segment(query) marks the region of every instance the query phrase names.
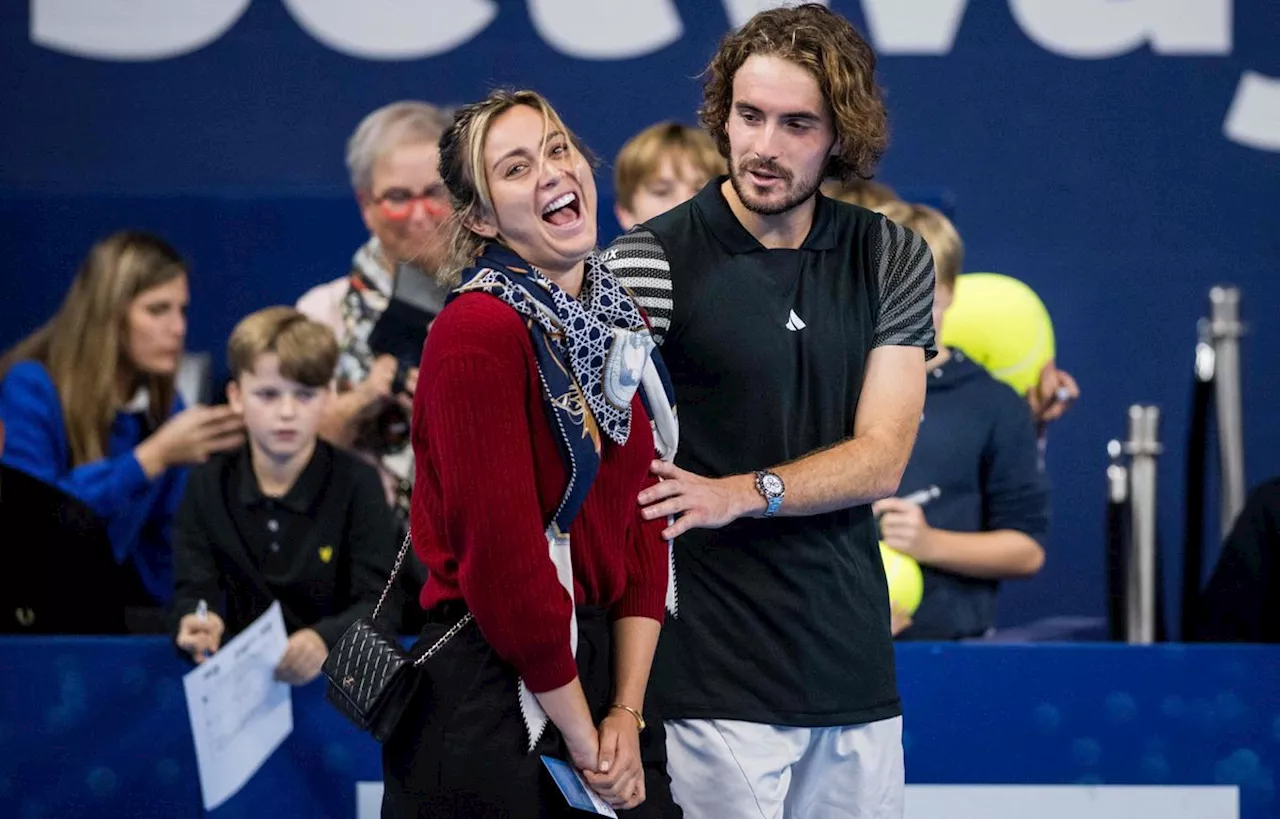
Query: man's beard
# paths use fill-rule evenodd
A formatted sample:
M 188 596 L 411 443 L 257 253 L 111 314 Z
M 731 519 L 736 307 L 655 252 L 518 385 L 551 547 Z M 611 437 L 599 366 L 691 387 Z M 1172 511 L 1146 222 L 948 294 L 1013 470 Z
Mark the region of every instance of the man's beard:
M 800 184 L 795 184 L 793 174 L 770 160 L 743 160 L 738 166 L 736 172 L 730 175 L 730 180 L 739 199 L 748 210 L 759 215 L 769 216 L 785 213 L 804 203 L 818 191 L 821 185 L 821 174 L 816 174 L 814 178 L 801 180 Z M 743 179 L 752 170 L 762 170 L 774 175 L 784 183 L 787 195 L 778 203 L 769 203 L 753 200 L 747 189 L 751 182 Z

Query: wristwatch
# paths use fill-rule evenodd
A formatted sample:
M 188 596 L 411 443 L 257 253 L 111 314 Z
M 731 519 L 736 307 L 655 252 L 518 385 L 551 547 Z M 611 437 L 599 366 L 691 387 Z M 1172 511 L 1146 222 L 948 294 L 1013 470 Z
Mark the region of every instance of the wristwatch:
M 782 505 L 785 493 L 785 485 L 781 478 L 775 473 L 765 470 L 760 470 L 755 473 L 757 491 L 763 496 L 768 506 L 761 517 L 768 518 L 773 517 Z

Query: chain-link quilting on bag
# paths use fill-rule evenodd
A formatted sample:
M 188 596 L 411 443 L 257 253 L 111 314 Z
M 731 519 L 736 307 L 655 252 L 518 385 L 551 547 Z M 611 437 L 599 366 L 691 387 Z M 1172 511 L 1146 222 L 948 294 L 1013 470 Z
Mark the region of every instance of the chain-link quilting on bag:
M 331 649 L 321 669 L 329 682 L 326 694 L 328 701 L 360 728 L 370 732 L 378 742 L 386 742 L 408 705 L 414 691 L 413 676 L 423 664 L 437 653 L 473 619 L 468 612 L 421 655 L 415 659 L 402 647 L 397 637 L 378 628 L 378 618 L 401 569 L 411 543 L 411 536 L 407 534 L 385 588 L 371 616 L 354 622 Z

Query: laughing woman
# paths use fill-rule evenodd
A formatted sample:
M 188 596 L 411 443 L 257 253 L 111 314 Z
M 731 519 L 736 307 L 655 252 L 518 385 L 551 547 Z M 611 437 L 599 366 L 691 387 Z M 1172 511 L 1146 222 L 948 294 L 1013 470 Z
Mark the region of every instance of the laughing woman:
M 543 755 L 559 758 L 581 772 L 592 789 L 613 806 L 647 816 L 679 816 L 668 789 L 660 721 L 645 712 L 645 690 L 667 598 L 669 556 L 660 525 L 642 520 L 635 497 L 648 484 L 655 451 L 670 458 L 675 446 L 674 415 L 661 363 L 639 310 L 595 255 L 597 195 L 589 161 L 580 145 L 541 95 L 501 91 L 460 110 L 440 142 L 441 171 L 456 210 L 448 283 L 458 287 L 435 323 L 424 350 L 412 432 L 418 474 L 410 512 L 414 548 L 430 571 L 420 600 L 430 619 L 418 645 L 433 645 L 450 626 L 468 621 L 425 667 L 414 702 L 384 749 L 385 817 L 458 816 L 544 817 L 567 812 L 567 804 L 540 760 Z

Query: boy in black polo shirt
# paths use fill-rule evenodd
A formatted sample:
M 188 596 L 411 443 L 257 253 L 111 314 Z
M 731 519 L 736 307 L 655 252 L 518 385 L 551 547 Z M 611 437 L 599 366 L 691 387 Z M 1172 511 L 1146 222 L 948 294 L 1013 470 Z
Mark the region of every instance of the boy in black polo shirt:
M 1026 401 L 959 350 L 944 348 L 930 361 L 926 401 L 918 436 L 900 485 L 899 496 L 873 503 L 885 544 L 918 560 L 924 575 L 924 597 L 901 639 L 946 640 L 983 636 L 996 625 L 996 600 L 1001 580 L 1032 576 L 1043 566 L 1049 519 L 1049 496 L 1046 478 L 1040 466 L 1035 426 Z M 951 221 L 932 207 L 895 202 L 878 208 L 886 217 L 916 232 L 928 243 L 935 261 L 936 283 L 933 320 L 939 333 L 962 266 L 963 244 Z M 914 503 L 907 497 L 936 486 L 940 492 L 925 506 Z
M 887 588 L 870 503 L 893 494 L 911 451 L 925 396 L 925 361 L 935 353 L 932 319 L 933 269 L 928 247 L 914 234 L 863 208 L 833 201 L 818 193 L 823 178 L 868 176 L 885 143 L 886 117 L 874 80 L 875 54 L 847 21 L 817 4 L 763 11 L 723 41 L 708 69 L 701 118 L 729 163 L 730 176 L 715 179 L 692 199 L 616 240 L 604 257 L 647 310 L 676 388 L 682 436 L 675 467 L 654 464 L 663 481 L 640 495 L 647 517 L 679 516 L 666 533 L 675 538 L 676 614 L 665 626 L 651 679 L 666 723 L 672 792 L 688 817 L 777 816 L 895 819 L 903 813 L 904 768 Z
M 277 669 L 277 678 L 298 686 L 317 678 L 328 651 L 355 619 L 371 612 L 389 576 L 395 552 L 395 524 L 376 471 L 367 463 L 318 439 L 318 429 L 339 352 L 332 331 L 290 307 L 272 307 L 253 314 L 238 323 L 228 343 L 230 405 L 243 415 L 249 442 L 242 449 L 217 455 L 192 472 L 174 527 L 176 593 L 172 611 L 178 616 L 176 641 L 197 663 L 279 600 L 290 637 Z

